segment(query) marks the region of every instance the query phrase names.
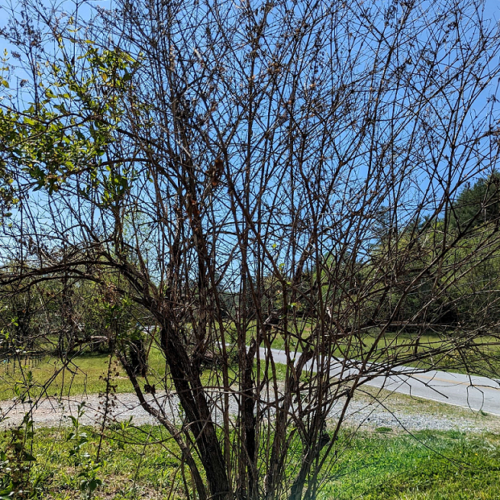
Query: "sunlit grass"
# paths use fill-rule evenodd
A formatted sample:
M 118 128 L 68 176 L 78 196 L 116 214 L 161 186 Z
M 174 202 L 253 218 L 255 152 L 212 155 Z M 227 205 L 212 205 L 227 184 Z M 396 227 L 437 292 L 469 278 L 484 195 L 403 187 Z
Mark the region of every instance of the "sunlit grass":
M 355 432 L 347 430 L 340 435 L 334 450 L 333 465 L 316 500 L 348 500 L 359 498 L 370 500 L 455 500 L 482 499 L 497 500 L 500 496 L 500 438 L 496 435 L 469 436 L 456 431 L 439 432 L 421 431 L 412 436 L 395 433 L 386 427 L 374 432 Z M 183 478 L 177 446 L 161 427 L 143 426 L 136 428 L 117 425 L 107 431 L 101 445 L 99 458 L 101 463 L 94 476 L 103 482 L 96 492 L 95 499 L 169 498 L 185 499 L 184 487 L 192 488 L 190 481 Z M 75 452 L 74 428 L 62 429 L 36 429 L 30 454 L 36 459 L 32 464 L 30 475 L 31 485 L 38 479 L 39 497 L 57 500 L 81 498 L 80 488 L 82 479 L 88 472 L 84 465 L 89 462 L 96 463 L 101 438 L 94 428 L 82 428 L 79 432 L 85 434 L 84 444 Z M 5 449 L 11 438 L 9 432 L 0 436 L 0 449 Z
M 500 483 L 498 476 L 500 469 L 500 441 L 497 435 L 491 434 L 481 437 L 469 437 L 464 433 L 453 431 L 441 432 L 419 431 L 412 436 L 404 435 L 395 436 L 382 427 L 379 432 L 354 436 L 341 459 L 332 471 L 331 478 L 318 499 L 350 500 L 357 497 L 366 500 L 451 500 L 486 499 L 495 500 L 500 498 Z
M 110 381 L 116 388 L 116 392 L 132 392 L 132 386 L 125 372 L 118 362 L 103 354 L 79 356 L 66 366 L 56 356 L 46 356 L 34 363 L 26 360 L 13 359 L 3 365 L 1 369 L 0 386 L 0 399 L 4 400 L 18 396 L 30 388 L 29 396 L 33 398 L 41 394 L 52 396 L 67 396 L 77 394 L 95 394 L 106 391 L 108 372 L 112 374 Z
M 48 355 L 35 362 L 25 359 L 14 358 L 0 366 L 0 400 L 4 400 L 21 397 L 27 400 L 32 400 L 40 396 L 63 397 L 87 394 L 98 394 L 108 391 L 118 393 L 133 392 L 133 387 L 125 371 L 116 357 L 105 354 L 91 354 L 87 353 L 76 357 L 65 366 L 57 357 Z M 169 376 L 164 356 L 159 349 L 153 348 L 150 352 L 147 379 L 139 377 L 139 382 L 143 384 L 147 383 L 151 385 L 155 384 L 157 389 L 161 391 L 166 385 L 172 386 L 172 382 Z M 206 386 L 217 387 L 223 387 L 223 380 L 222 373 L 217 364 L 213 366 L 205 366 L 202 372 L 201 379 Z M 237 362 L 233 359 L 228 371 L 228 380 L 230 386 L 238 382 L 239 372 Z M 277 380 L 284 380 L 286 375 L 286 366 L 276 363 L 275 370 Z M 265 366 L 263 362 L 260 367 L 260 378 L 264 378 Z M 272 371 L 268 366 L 268 376 L 272 378 Z
M 78 355 L 65 365 L 55 356 L 47 355 L 36 360 L 14 356 L 0 364 L 0 401 L 24 395 L 29 400 L 41 395 L 58 397 L 82 394 L 96 394 L 104 392 L 108 389 L 120 393 L 133 391 L 132 385 L 118 360 L 106 354 L 85 352 Z M 400 334 L 386 333 L 378 342 L 371 356 L 372 361 L 383 362 L 397 354 L 400 359 L 415 350 L 415 335 L 404 333 Z M 268 342 L 274 349 L 284 349 L 286 343 L 291 352 L 301 353 L 300 338 L 307 340 L 313 329 L 312 321 L 300 319 L 296 324 L 291 336 L 287 339 L 279 329 L 271 329 L 268 333 Z M 357 338 L 336 341 L 336 348 L 332 353 L 337 356 L 358 359 L 372 349 L 378 333 L 374 331 Z M 470 355 L 468 359 L 470 373 L 493 376 L 500 376 L 500 357 L 497 345 L 482 350 L 487 350 L 491 362 L 489 366 L 484 362 L 484 358 L 476 353 Z M 158 348 L 152 347 L 150 351 L 149 360 L 148 383 L 157 383 L 160 391 L 168 377 L 164 356 Z M 463 358 L 451 352 L 420 362 L 420 366 L 462 372 L 466 371 Z M 445 341 L 437 335 L 420 335 L 417 348 L 420 353 L 440 346 Z M 203 380 L 211 385 L 222 387 L 222 371 L 215 365 L 204 370 Z M 238 371 L 238 358 L 229 346 L 231 369 L 229 373 L 229 384 L 237 383 Z M 286 373 L 286 366 L 276 364 L 276 379 L 284 380 Z M 247 331 L 247 343 L 256 335 L 256 325 L 252 322 Z M 235 335 L 234 325 L 228 324 L 226 328 L 230 337 Z M 263 374 L 263 363 L 261 363 L 261 378 Z M 481 341 L 487 344 L 488 338 Z

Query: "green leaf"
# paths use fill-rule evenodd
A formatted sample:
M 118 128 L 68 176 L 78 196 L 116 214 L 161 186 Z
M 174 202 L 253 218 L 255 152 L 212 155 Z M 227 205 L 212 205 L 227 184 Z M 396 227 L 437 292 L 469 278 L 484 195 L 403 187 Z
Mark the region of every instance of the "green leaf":
M 25 461 L 30 461 L 35 462 L 36 460 L 36 458 L 34 456 L 27 452 L 24 452 L 24 456 L 23 457 Z
M 92 492 L 99 486 L 103 483 L 102 482 L 100 479 L 98 479 L 95 478 L 91 480 L 88 485 L 88 489 Z
M 14 486 L 11 482 L 7 487 L 2 490 L 0 490 L 0 500 L 9 500 L 13 497 L 9 494 L 11 494 L 14 488 Z

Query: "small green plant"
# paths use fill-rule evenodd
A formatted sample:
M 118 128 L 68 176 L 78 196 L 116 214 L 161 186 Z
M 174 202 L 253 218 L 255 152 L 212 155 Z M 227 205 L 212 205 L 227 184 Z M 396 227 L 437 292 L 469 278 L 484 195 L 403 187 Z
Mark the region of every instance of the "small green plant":
M 21 425 L 8 431 L 9 437 L 0 451 L 0 500 L 15 498 L 23 499 L 36 498 L 39 492 L 42 476 L 35 478 L 31 477 L 32 464 L 36 461 L 35 457 L 31 454 L 27 444 L 33 440 L 33 421 L 29 412 L 25 416 Z
M 35 384 L 32 371 L 28 371 L 24 373 L 24 380 L 16 381 L 14 387 L 14 392 L 17 396 L 18 400 L 24 403 L 26 402 L 30 403 L 31 398 L 30 394 Z
M 67 441 L 73 444 L 68 455 L 72 458 L 74 464 L 80 471 L 76 476 L 79 480 L 78 486 L 85 500 L 90 500 L 93 496 L 97 488 L 102 485 L 102 480 L 97 476 L 105 464 L 101 461 L 93 459 L 87 450 L 89 441 L 87 433 L 82 431 L 80 421 L 85 412 L 85 402 L 81 402 L 78 406 L 77 416 L 70 416 L 73 428 L 67 437 Z

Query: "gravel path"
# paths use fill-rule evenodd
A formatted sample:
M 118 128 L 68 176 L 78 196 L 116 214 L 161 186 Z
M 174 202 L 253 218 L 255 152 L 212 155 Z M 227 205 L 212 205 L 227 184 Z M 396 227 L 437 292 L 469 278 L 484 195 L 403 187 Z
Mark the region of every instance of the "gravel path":
M 439 403 L 393 394 L 388 397 L 369 388 L 364 394 L 359 394 L 349 405 L 346 422 L 349 426 L 375 429 L 383 427 L 396 431 L 400 430 L 415 431 L 427 429 L 432 430 L 455 430 L 471 432 L 500 431 L 500 421 L 499 417 Z M 79 405 L 84 402 L 84 413 L 80 420 L 83 425 L 96 425 L 101 422 L 106 408 L 106 399 L 93 395 L 61 399 L 46 398 L 33 405 L 12 401 L 0 401 L 1 427 L 9 427 L 21 423 L 27 411 L 32 410 L 33 419 L 36 425 L 46 427 L 57 427 L 71 424 L 70 416 L 77 416 Z M 108 419 L 112 422 L 128 421 L 131 417 L 134 425 L 155 424 L 155 419 L 148 415 L 139 404 L 135 394 L 123 393 L 112 396 L 108 403 Z M 149 400 L 177 424 L 181 423 L 177 398 L 174 394 L 167 398 L 164 394 L 158 394 L 153 402 L 153 396 L 149 396 Z M 332 424 L 338 416 L 344 402 L 340 400 L 331 412 Z M 232 414 L 237 414 L 237 402 L 233 397 L 230 401 L 230 410 Z M 214 415 L 215 420 L 221 421 L 221 413 L 215 410 Z

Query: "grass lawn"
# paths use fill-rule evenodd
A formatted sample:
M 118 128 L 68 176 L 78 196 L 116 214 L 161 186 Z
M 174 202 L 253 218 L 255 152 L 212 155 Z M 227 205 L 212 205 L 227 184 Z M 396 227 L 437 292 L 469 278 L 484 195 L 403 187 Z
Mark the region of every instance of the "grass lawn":
M 66 369 L 62 369 L 63 365 L 59 359 L 53 356 L 46 356 L 34 364 L 24 361 L 12 360 L 8 363 L 4 363 L 0 370 L 0 399 L 3 400 L 12 398 L 25 391 L 28 385 L 32 385 L 31 392 L 32 397 L 36 397 L 43 391 L 42 387 L 47 381 L 51 381 L 46 393 L 50 396 L 66 396 L 78 394 L 94 394 L 106 391 L 106 383 L 105 379 L 110 368 L 113 377 L 112 382 L 116 387 L 116 392 L 132 392 L 132 386 L 124 370 L 117 361 L 104 354 L 89 354 L 80 356 L 70 363 Z M 161 359 L 158 353 L 151 356 L 151 368 L 163 376 Z
M 62 370 L 63 364 L 57 357 L 48 355 L 35 362 L 13 358 L 7 363 L 0 364 L 0 400 L 8 400 L 23 394 L 27 395 L 27 388 L 30 387 L 28 400 L 44 395 L 59 397 L 87 394 L 96 394 L 106 392 L 106 379 L 109 373 L 114 392 L 118 393 L 133 392 L 133 387 L 120 363 L 115 356 L 111 357 L 106 354 L 94 354 L 86 353 L 78 356 Z M 164 387 L 164 383 L 166 370 L 164 357 L 159 349 L 152 347 L 149 358 L 148 382 L 156 384 L 158 388 Z M 208 385 L 222 385 L 222 376 L 218 370 L 206 369 L 202 375 L 202 381 Z M 284 380 L 286 369 L 285 365 L 276 364 L 276 374 L 278 380 Z M 233 364 L 229 382 L 234 383 L 237 376 L 237 364 Z M 260 371 L 264 372 L 263 364 Z M 139 380 L 144 381 L 140 376 Z
M 367 500 L 385 499 L 397 500 L 401 499 L 410 500 L 447 500 L 500 499 L 500 437 L 495 434 L 469 437 L 457 431 L 438 432 L 422 431 L 416 433 L 412 436 L 404 435 L 395 436 L 386 432 L 388 428 L 380 428 L 378 432 L 354 437 L 350 446 L 337 465 L 332 471 L 331 477 L 323 492 L 317 499 L 329 499 L 350 500 L 356 498 Z
M 442 432 L 419 431 L 414 437 L 392 433 L 382 428 L 374 432 L 343 433 L 338 441 L 336 462 L 331 470 L 318 499 L 406 500 L 454 500 L 485 499 L 498 500 L 500 496 L 500 437 L 496 435 L 467 436 L 456 431 Z M 143 426 L 139 428 L 115 429 L 102 444 L 100 465 L 95 462 L 100 437 L 90 428 L 81 428 L 77 434 L 71 429 L 40 429 L 35 431 L 33 445 L 30 453 L 36 461 L 31 462 L 30 482 L 38 488 L 40 498 L 63 499 L 83 498 L 93 478 L 96 482 L 95 499 L 170 498 L 183 498 L 184 480 L 189 485 L 189 478 L 182 478 L 176 446 L 159 427 Z M 0 441 L 1 450 L 6 450 L 11 435 L 5 432 Z M 0 479 L 5 482 L 9 477 L 4 468 Z
M 30 387 L 30 398 L 45 394 L 52 396 L 64 396 L 105 392 L 108 373 L 112 375 L 110 379 L 116 393 L 132 392 L 132 386 L 119 362 L 105 354 L 84 353 L 75 358 L 65 369 L 61 370 L 63 365 L 57 357 L 48 355 L 34 362 L 12 358 L 9 362 L 4 360 L 0 365 L 0 400 L 10 399 L 26 392 L 26 388 Z M 380 343 L 372 359 L 383 363 L 384 357 L 377 358 L 377 353 L 384 352 L 383 356 L 394 355 L 397 351 L 400 357 L 413 348 L 414 338 L 409 334 L 394 335 L 388 333 Z M 469 363 L 472 373 L 496 377 L 500 376 L 500 352 L 497 347 L 491 347 L 490 352 L 493 365 L 489 366 L 475 354 L 470 356 Z M 156 347 L 150 350 L 148 383 L 158 383 L 158 387 L 162 387 L 165 376 L 165 362 L 162 354 Z M 374 344 L 374 334 L 365 334 L 361 342 L 356 338 L 349 349 L 340 342 L 336 354 L 341 357 L 358 358 Z M 462 358 L 450 354 L 424 362 L 428 368 L 437 368 L 452 371 L 463 371 Z M 419 350 L 429 349 L 443 341 L 437 335 L 425 335 L 420 338 Z M 279 332 L 272 330 L 272 348 L 284 349 L 284 340 Z M 310 324 L 305 320 L 301 320 L 297 325 L 297 329 L 305 339 L 310 333 Z M 285 368 L 277 364 L 277 378 L 284 378 Z M 251 325 L 248 331 L 248 341 L 255 333 L 255 325 Z M 300 352 L 300 348 L 292 337 L 290 347 Z M 44 387 L 49 380 L 50 384 L 46 392 Z M 212 377 L 217 376 L 217 372 L 212 372 Z

